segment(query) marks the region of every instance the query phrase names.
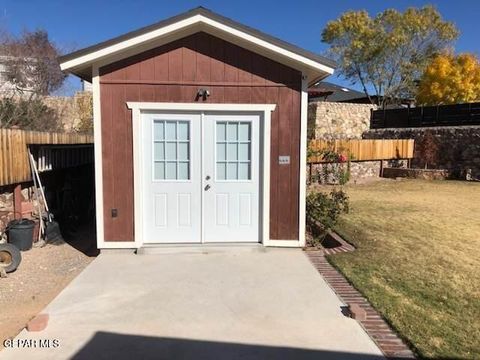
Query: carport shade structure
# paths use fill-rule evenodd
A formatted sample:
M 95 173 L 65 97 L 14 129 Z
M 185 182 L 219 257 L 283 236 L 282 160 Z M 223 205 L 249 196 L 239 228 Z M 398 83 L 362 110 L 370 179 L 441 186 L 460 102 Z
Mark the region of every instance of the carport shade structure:
M 97 232 L 98 248 L 138 248 L 148 244 L 230 242 L 259 242 L 267 246 L 299 247 L 305 244 L 306 130 L 307 126 L 308 86 L 332 74 L 336 64 L 332 61 L 200 7 L 163 21 L 61 57 L 61 68 L 93 83 L 95 141 Z M 196 96 L 207 89 L 209 96 Z

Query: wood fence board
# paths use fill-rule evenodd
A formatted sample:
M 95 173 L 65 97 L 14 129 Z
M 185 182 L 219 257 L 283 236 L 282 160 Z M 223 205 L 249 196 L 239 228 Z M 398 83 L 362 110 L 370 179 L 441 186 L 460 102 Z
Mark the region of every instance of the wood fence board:
M 26 131 L 14 129 L 0 129 L 0 186 L 29 181 L 31 180 L 30 166 L 28 155 L 28 145 L 66 145 L 89 144 L 93 144 L 93 135 L 88 135 L 65 133 L 53 133 L 34 131 Z
M 323 150 L 331 150 L 348 156 L 353 161 L 369 161 L 380 160 L 403 159 L 408 159 L 413 158 L 414 139 L 352 139 L 350 140 L 311 140 L 310 145 L 311 149 L 320 151 Z M 320 156 L 310 156 L 307 163 L 320 163 L 326 161 Z

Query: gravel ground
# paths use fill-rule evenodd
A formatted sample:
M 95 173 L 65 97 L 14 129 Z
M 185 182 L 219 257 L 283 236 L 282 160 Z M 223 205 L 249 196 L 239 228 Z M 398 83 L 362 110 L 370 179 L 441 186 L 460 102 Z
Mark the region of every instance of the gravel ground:
M 55 244 L 48 244 L 41 248 L 34 248 L 22 253 L 22 261 L 19 267 L 15 272 L 8 274 L 8 278 L 0 278 L 0 349 L 3 348 L 3 341 L 8 338 L 16 336 L 25 326 L 28 321 L 36 315 L 49 303 L 56 297 L 58 293 L 70 283 L 94 258 L 96 251 L 92 250 L 93 238 L 90 231 L 83 231 L 68 243 L 62 242 Z

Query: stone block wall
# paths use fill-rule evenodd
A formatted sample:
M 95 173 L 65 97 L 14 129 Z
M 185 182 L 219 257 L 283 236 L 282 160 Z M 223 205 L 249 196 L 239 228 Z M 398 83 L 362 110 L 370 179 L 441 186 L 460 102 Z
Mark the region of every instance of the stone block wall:
M 308 127 L 309 139 L 358 139 L 362 138 L 362 134 L 370 128 L 370 115 L 372 109 L 376 109 L 376 105 L 364 104 L 326 102 L 313 102 L 309 104 L 308 113 Z
M 465 178 L 465 173 L 470 169 L 473 177 L 480 178 L 480 126 L 463 126 L 461 127 L 432 127 L 428 128 L 380 129 L 366 131 L 362 137 L 366 139 L 387 139 L 408 138 L 415 139 L 415 144 L 414 157 L 412 160 L 412 167 L 423 168 L 425 163 L 418 148 L 428 131 L 435 137 L 439 146 L 438 153 L 438 161 L 430 166 L 433 168 L 449 170 L 452 177 L 461 178 Z
M 3 232 L 6 227 L 7 224 L 14 218 L 13 193 L 10 192 L 0 193 L 0 233 Z
M 340 103 L 330 102 L 313 102 L 309 104 L 308 115 L 308 133 L 309 139 L 361 139 L 363 133 L 370 128 L 370 122 L 371 110 L 376 108 L 376 106 L 368 104 Z M 364 178 L 378 177 L 380 173 L 380 161 L 365 161 L 361 162 L 351 162 L 350 167 L 350 177 L 351 181 L 358 180 Z M 318 171 L 322 171 L 322 167 L 330 165 L 324 164 L 314 164 L 309 175 L 313 174 L 312 179 L 315 175 Z
M 439 169 L 440 170 L 422 169 L 415 169 L 393 168 L 385 168 L 383 172 L 383 177 L 390 178 L 408 178 L 428 180 L 444 180 L 448 178 L 449 174 L 447 170 Z
M 58 116 L 59 121 L 62 125 L 64 131 L 68 132 L 72 132 L 76 131 L 80 123 L 82 116 L 86 115 L 82 113 L 87 109 L 83 109 L 81 106 L 83 98 L 91 98 L 91 92 L 78 92 L 73 96 L 46 96 L 43 100 L 46 105 L 51 108 L 54 109 Z M 93 119 L 93 114 L 91 114 L 91 115 Z
M 9 222 L 14 219 L 14 201 L 13 190 L 8 189 L 0 187 L 0 233 L 3 232 Z M 30 195 L 33 190 L 30 187 L 22 189 L 22 201 L 29 201 L 31 197 Z
M 381 169 L 381 161 L 363 161 L 361 162 L 350 162 L 350 181 L 354 181 L 366 178 L 372 178 L 379 177 Z M 322 175 L 325 168 L 331 168 L 331 164 L 314 164 L 307 166 L 308 176 L 309 182 L 317 182 L 321 183 L 325 182 Z M 340 165 L 346 170 L 347 164 Z
M 357 180 L 376 178 L 381 175 L 382 167 L 383 164 L 383 172 L 386 168 L 403 169 L 407 168 L 408 160 L 382 161 L 378 160 L 366 161 L 350 162 L 350 181 L 356 182 Z M 322 174 L 323 168 L 331 166 L 328 164 L 312 164 L 310 170 L 310 164 L 307 168 L 309 182 L 323 182 L 321 178 L 318 174 Z M 348 165 L 344 164 L 345 168 Z

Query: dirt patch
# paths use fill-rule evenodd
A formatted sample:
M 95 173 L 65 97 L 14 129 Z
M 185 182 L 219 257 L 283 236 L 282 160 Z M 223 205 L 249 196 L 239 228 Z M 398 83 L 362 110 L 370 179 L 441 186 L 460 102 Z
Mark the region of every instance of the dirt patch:
M 9 274 L 8 278 L 0 278 L 0 349 L 2 349 L 3 340 L 17 335 L 25 326 L 27 322 L 37 314 L 56 297 L 58 293 L 86 267 L 94 258 L 95 253 L 85 251 L 79 244 L 92 243 L 80 241 L 83 236 L 87 236 L 85 232 L 78 235 L 71 243 L 61 242 L 57 244 L 49 244 L 41 248 L 34 248 L 22 253 L 22 261 L 17 271 Z

